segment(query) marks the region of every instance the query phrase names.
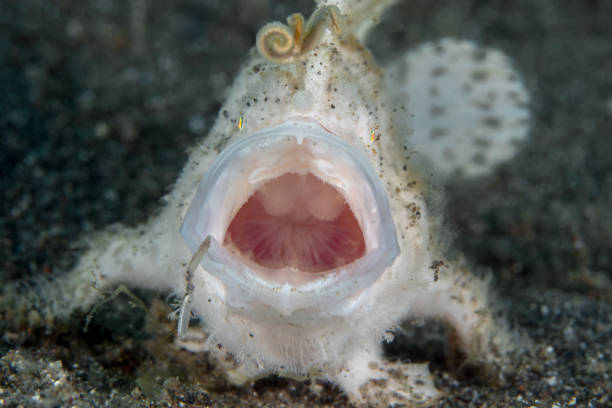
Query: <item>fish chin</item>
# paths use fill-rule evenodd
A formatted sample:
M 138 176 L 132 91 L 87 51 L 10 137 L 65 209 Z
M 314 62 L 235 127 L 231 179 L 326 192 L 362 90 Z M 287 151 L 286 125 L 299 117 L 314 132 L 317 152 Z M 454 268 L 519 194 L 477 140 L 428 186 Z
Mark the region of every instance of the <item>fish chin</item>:
M 200 263 L 204 270 L 217 278 L 223 285 L 217 285 L 228 307 L 249 317 L 283 319 L 301 316 L 303 322 L 315 322 L 326 316 L 333 317 L 349 314 L 363 290 L 370 286 L 393 262 L 399 253 L 397 238 L 385 191 L 366 156 L 342 138 L 332 134 L 316 123 L 304 121 L 288 121 L 281 125 L 265 129 L 239 139 L 220 154 L 202 180 L 183 222 L 181 233 L 192 253 L 196 252 L 204 240 L 210 236 L 210 247 Z

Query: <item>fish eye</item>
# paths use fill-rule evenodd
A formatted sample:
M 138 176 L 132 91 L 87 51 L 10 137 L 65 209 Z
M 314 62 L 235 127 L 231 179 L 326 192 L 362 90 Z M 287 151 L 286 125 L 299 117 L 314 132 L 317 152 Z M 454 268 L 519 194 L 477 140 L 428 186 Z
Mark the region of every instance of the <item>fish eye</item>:
M 325 308 L 328 313 L 341 313 L 337 308 L 346 307 L 343 300 L 355 295 L 376 280 L 398 255 L 398 244 L 386 194 L 367 157 L 341 138 L 330 133 L 315 123 L 293 121 L 240 138 L 221 153 L 201 181 L 183 222 L 181 233 L 193 254 L 207 236 L 211 236 L 211 245 L 201 263 L 204 269 L 221 281 L 228 304 L 252 312 L 260 307 L 289 315 L 300 309 Z

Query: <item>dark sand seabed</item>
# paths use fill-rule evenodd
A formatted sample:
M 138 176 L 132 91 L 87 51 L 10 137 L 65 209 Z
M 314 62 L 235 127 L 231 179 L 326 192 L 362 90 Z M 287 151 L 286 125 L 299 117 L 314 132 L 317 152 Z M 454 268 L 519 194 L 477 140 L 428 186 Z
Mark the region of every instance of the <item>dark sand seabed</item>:
M 440 388 L 448 393 L 438 406 L 459 407 L 603 407 L 612 404 L 612 84 L 612 1 L 495 0 L 449 1 L 405 0 L 387 14 L 368 42 L 377 58 L 385 62 L 420 42 L 445 36 L 471 39 L 481 44 L 500 48 L 510 55 L 525 78 L 533 100 L 533 127 L 530 141 L 513 160 L 488 177 L 450 185 L 446 202 L 449 228 L 456 234 L 456 245 L 477 265 L 493 271 L 498 295 L 509 316 L 537 344 L 537 355 L 515 375 L 500 379 L 452 361 L 442 327 L 414 322 L 387 348 L 392 357 L 430 362 Z M 61 273 L 73 265 L 82 248 L 78 237 L 116 222 L 136 224 L 150 216 L 184 164 L 187 148 L 206 135 L 219 109 L 224 93 L 253 43 L 257 28 L 271 20 L 282 20 L 293 11 L 311 12 L 311 1 L 205 0 L 5 0 L 0 5 L 0 276 L 3 282 Z M 105 406 L 122 407 L 175 406 L 345 406 L 347 400 L 331 386 L 268 377 L 242 389 L 229 386 L 203 356 L 171 348 L 174 326 L 164 318 L 170 311 L 159 294 L 140 292 L 150 311 L 132 308 L 124 295 L 99 308 L 86 334 L 82 332 L 83 315 L 68 324 L 56 323 L 54 330 L 31 328 L 12 311 L 4 312 L 0 324 L 0 406 Z

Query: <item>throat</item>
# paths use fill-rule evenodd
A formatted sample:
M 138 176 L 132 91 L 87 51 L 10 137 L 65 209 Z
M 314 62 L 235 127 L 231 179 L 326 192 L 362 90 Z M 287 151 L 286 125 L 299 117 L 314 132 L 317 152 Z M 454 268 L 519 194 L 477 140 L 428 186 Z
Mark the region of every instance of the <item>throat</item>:
M 265 183 L 242 205 L 230 223 L 225 235 L 224 242 L 225 247 L 246 261 L 267 269 L 319 273 L 333 270 L 350 263 L 363 256 L 366 248 L 362 230 L 350 207 L 338 190 L 309 173 L 304 174 L 288 173 Z

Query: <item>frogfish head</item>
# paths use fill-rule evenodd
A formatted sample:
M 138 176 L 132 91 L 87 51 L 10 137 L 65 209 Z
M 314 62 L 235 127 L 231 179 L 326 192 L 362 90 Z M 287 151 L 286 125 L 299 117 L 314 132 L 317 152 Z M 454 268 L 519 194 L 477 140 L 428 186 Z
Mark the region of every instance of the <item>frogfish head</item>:
M 368 292 L 404 253 L 402 241 L 410 234 L 414 242 L 427 239 L 426 234 L 413 228 L 414 234 L 403 224 L 419 195 L 406 184 L 405 152 L 397 140 L 382 73 L 367 50 L 354 37 L 337 26 L 337 9 L 328 7 L 314 13 L 315 37 L 294 50 L 286 61 L 268 57 L 265 52 L 253 53 L 231 88 L 222 111 L 204 146 L 209 151 L 220 151 L 201 178 L 193 199 L 184 217 L 181 233 L 192 253 L 196 253 L 203 242 L 211 242 L 201 262 L 201 272 L 214 277 L 215 294 L 234 312 L 252 318 L 275 319 L 303 324 L 349 315 L 355 307 L 362 307 Z M 277 32 L 280 26 L 276 23 L 261 29 Z M 289 22 L 299 26 L 300 18 L 294 16 Z M 334 29 L 326 29 L 319 24 L 329 24 Z

